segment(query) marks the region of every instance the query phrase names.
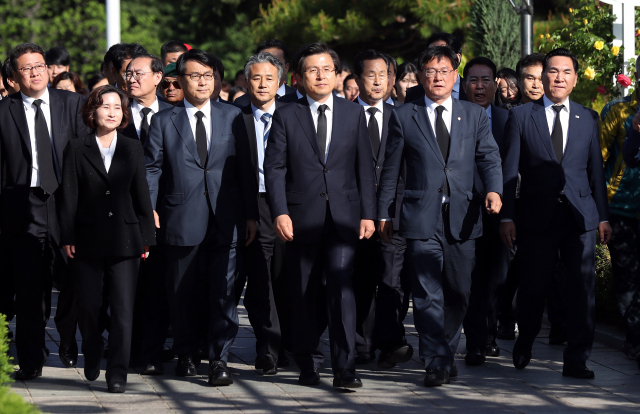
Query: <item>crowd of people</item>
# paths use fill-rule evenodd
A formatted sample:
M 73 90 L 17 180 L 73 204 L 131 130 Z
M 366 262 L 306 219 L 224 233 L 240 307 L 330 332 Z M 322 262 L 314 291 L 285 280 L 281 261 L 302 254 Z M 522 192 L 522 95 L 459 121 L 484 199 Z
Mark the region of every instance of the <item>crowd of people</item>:
M 176 40 L 166 43 L 157 58 L 137 43 L 114 44 L 105 55 L 100 74 L 89 78 L 86 89 L 79 76 L 70 71 L 71 58 L 64 48 L 44 49 L 29 42 L 17 46 L 2 66 L 3 98 L 0 102 L 1 262 L 0 313 L 16 317 L 17 381 L 39 378 L 47 358 L 45 327 L 50 315 L 52 285 L 59 291 L 55 321 L 60 336 L 59 357 L 67 368 L 78 363 L 77 327 L 81 333 L 85 379 L 97 380 L 104 357 L 109 392 L 124 392 L 130 367 L 143 375 L 165 375 L 164 364 L 174 360 L 176 376 L 195 376 L 202 359 L 209 360 L 209 383 L 215 387 L 234 384 L 227 360 L 239 326 L 237 308 L 244 290 L 244 304 L 256 337 L 256 371 L 273 376 L 293 358 L 300 371 L 299 384 L 317 386 L 325 357 L 320 337 L 328 327 L 335 388 L 361 388 L 356 366 L 376 362 L 380 369 L 392 369 L 414 357 L 403 324 L 412 300 L 425 386 L 441 386 L 459 374 L 454 357 L 464 328 L 467 365 L 479 365 L 500 354 L 496 339 L 514 340 L 513 363 L 518 370 L 528 366 L 546 305 L 551 327 L 550 344 L 565 344 L 563 376 L 595 378 L 587 363 L 594 339 L 596 242 L 609 243 L 620 310 L 628 326 L 623 351 L 640 362 L 640 281 L 638 216 L 640 205 L 640 119 L 636 94 L 610 102 L 600 115 L 569 99 L 578 81 L 578 60 L 567 48 L 523 57 L 515 69 L 498 67 L 486 56 L 470 59 L 459 76 L 462 44 L 453 34 L 437 33 L 416 61 L 398 64 L 394 58 L 377 50 L 363 50 L 347 65 L 326 43 L 311 43 L 290 55 L 284 43 L 272 38 L 261 43 L 229 85 L 220 58 Z

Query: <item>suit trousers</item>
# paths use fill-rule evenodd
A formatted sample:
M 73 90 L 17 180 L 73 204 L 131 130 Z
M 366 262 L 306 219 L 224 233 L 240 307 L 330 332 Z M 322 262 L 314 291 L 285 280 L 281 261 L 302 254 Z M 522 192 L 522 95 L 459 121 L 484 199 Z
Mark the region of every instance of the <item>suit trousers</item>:
M 260 219 L 257 223 L 257 236 L 249 246 L 245 247 L 243 256 L 244 266 L 248 280 L 244 300 L 244 304 L 247 311 L 249 320 L 256 336 L 256 349 L 258 356 L 270 354 L 277 358 L 279 353 L 280 343 L 280 327 L 272 284 L 273 257 L 275 252 L 275 246 L 277 237 L 271 219 L 270 210 L 265 197 L 258 197 L 258 203 Z
M 11 321 L 15 315 L 15 293 L 12 268 L 13 269 L 12 263 L 10 241 L 6 234 L 0 232 L 0 313 L 5 315 L 7 322 Z
M 518 233 L 518 271 L 520 275 L 520 284 L 517 298 L 519 335 L 514 348 L 524 352 L 529 352 L 540 330 L 545 297 L 555 273 L 558 251 L 565 270 L 566 286 L 564 297 L 567 313 L 566 333 L 568 345 L 564 351 L 564 364 L 580 365 L 585 363 L 591 352 L 593 342 L 595 325 L 595 259 L 596 229 L 584 232 L 580 228 L 574 216 L 570 204 L 566 201 L 557 203 L 548 230 L 541 233 L 521 230 Z
M 497 310 L 498 292 L 506 281 L 510 258 L 510 249 L 502 241 L 499 234 L 492 225 L 491 221 L 484 213 L 483 226 L 484 232 L 483 236 L 476 240 L 476 262 L 471 277 L 471 290 L 468 307 L 463 324 L 466 340 L 466 348 L 469 352 L 474 349 L 480 349 L 483 355 L 487 344 L 496 340 L 497 332 Z
M 345 369 L 355 370 L 355 341 L 356 319 L 355 301 L 353 289 L 353 275 L 356 241 L 345 241 L 339 235 L 327 202 L 325 221 L 320 239 L 312 243 L 298 243 L 294 241 L 287 244 L 286 254 L 287 272 L 291 289 L 292 329 L 292 347 L 294 359 L 301 370 L 320 368 L 324 360 L 324 355 L 321 350 L 320 338 L 325 328 L 325 316 L 328 315 L 328 321 L 332 368 L 335 375 Z M 326 288 L 326 305 L 322 303 Z M 327 315 L 321 315 L 324 309 Z
M 428 240 L 407 239 L 407 248 L 405 256 L 405 265 L 411 276 L 414 311 L 414 322 L 419 335 L 419 355 L 426 369 L 440 367 L 450 371 L 453 363 L 454 356 L 460 340 L 462 324 L 467 308 L 471 285 L 471 276 L 475 260 L 475 240 L 458 241 L 452 237 L 449 227 L 449 214 L 443 210 L 434 236 Z
M 242 253 L 237 247 L 237 242 L 224 237 L 219 229 L 214 214 L 210 211 L 205 238 L 198 246 L 179 246 L 165 245 L 166 260 L 167 288 L 174 342 L 173 349 L 177 356 L 196 355 L 200 338 L 199 331 L 202 326 L 199 310 L 207 310 L 206 321 L 208 335 L 209 361 L 227 361 L 230 348 L 237 334 L 239 325 L 236 298 L 236 279 L 237 266 L 242 263 L 237 256 Z M 198 303 L 203 297 L 202 288 L 206 288 L 206 306 L 199 307 Z
M 83 340 L 82 349 L 85 359 L 85 367 L 99 367 L 103 355 L 104 345 L 100 323 L 100 317 L 103 295 L 103 289 L 108 289 L 108 298 L 110 306 L 110 329 L 108 339 L 109 352 L 107 359 L 106 379 L 108 383 L 126 382 L 130 357 L 133 322 L 134 305 L 140 261 L 140 257 L 100 257 L 96 258 L 76 257 L 73 261 L 75 269 L 75 284 L 78 295 L 78 308 L 79 326 Z

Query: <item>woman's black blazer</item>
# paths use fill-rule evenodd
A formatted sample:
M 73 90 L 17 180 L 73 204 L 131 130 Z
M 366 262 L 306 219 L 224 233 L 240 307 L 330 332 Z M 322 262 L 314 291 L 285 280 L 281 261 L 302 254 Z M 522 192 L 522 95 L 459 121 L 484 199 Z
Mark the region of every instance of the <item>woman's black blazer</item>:
M 118 132 L 116 146 L 108 174 L 105 168 L 94 132 L 81 139 L 70 140 L 65 150 L 62 183 L 59 200 L 59 218 L 61 229 L 61 245 L 76 245 L 76 256 L 82 257 L 135 256 L 142 254 L 146 245 L 155 245 L 155 227 L 146 175 L 143 148 L 139 140 L 129 138 Z

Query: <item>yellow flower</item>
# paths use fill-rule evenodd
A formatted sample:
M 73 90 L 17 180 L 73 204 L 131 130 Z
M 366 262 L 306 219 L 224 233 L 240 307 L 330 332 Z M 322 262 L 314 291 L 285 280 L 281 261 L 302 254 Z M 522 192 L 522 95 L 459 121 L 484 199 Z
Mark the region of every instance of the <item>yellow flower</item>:
M 620 50 L 620 47 L 616 45 L 611 48 L 611 53 L 615 56 L 617 56 Z
M 589 67 L 585 69 L 584 73 L 584 77 L 590 80 L 592 80 L 595 78 L 596 74 L 595 70 L 591 67 Z
M 585 7 L 585 11 L 586 10 L 590 9 L 587 7 L 589 6 Z
M 596 41 L 594 45 L 594 47 L 598 50 L 602 50 L 604 46 L 604 42 L 602 41 Z
M 586 19 L 584 19 L 584 23 L 585 25 L 588 24 L 588 20 Z
M 569 12 L 572 13 L 573 13 L 573 9 L 571 8 L 569 8 Z
M 543 39 L 544 37 L 543 33 L 542 35 L 541 33 L 540 38 Z
M 551 37 L 549 33 L 546 34 L 547 39 L 549 39 Z

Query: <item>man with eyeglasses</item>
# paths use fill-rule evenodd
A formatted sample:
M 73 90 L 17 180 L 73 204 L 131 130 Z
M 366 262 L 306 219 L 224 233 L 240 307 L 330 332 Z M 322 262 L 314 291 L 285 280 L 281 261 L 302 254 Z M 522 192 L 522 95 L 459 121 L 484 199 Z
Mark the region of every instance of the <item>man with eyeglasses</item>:
M 156 218 L 157 240 L 163 245 L 166 267 L 166 279 L 174 341 L 173 348 L 178 357 L 176 373 L 179 377 L 195 376 L 201 324 L 198 304 L 205 303 L 208 331 L 207 343 L 209 355 L 209 384 L 216 386 L 233 384 L 233 379 L 227 367 L 227 358 L 239 327 L 235 287 L 235 274 L 243 274 L 240 245 L 249 245 L 255 237 L 258 217 L 257 189 L 247 136 L 239 107 L 211 101 L 215 80 L 216 57 L 197 49 L 192 49 L 179 57 L 176 63 L 177 78 L 185 94 L 184 104 L 158 113 L 152 118 L 149 138 L 145 147 L 147 174 L 152 204 Z
M 8 237 L 13 261 L 17 319 L 16 344 L 20 369 L 16 374 L 16 380 L 32 380 L 42 375 L 42 368 L 46 360 L 45 327 L 50 313 L 52 281 L 55 281 L 60 292 L 57 304 L 56 325 L 60 335 L 59 356 L 66 367 L 76 366 L 78 351 L 75 339 L 76 323 L 72 276 L 60 244 L 60 232 L 56 211 L 56 193 L 61 184 L 61 171 L 65 146 L 70 139 L 84 138 L 88 132 L 81 118 L 82 97 L 77 94 L 47 88 L 48 76 L 43 49 L 32 43 L 18 45 L 11 53 L 10 59 L 13 78 L 20 86 L 21 91 L 0 102 L 0 132 L 1 232 Z
M 373 154 L 362 107 L 332 94 L 336 81 L 335 68 L 340 66 L 339 56 L 324 43 L 313 43 L 302 47 L 296 70 L 297 81 L 303 84 L 306 95 L 294 103 L 281 107 L 274 112 L 264 160 L 266 190 L 276 233 L 280 239 L 287 242 L 286 263 L 291 291 L 292 335 L 293 355 L 301 371 L 298 382 L 303 385 L 318 385 L 320 381 L 319 370 L 324 360 L 320 339 L 325 327 L 325 319 L 329 314 L 329 332 L 331 347 L 331 363 L 334 375 L 333 386 L 337 388 L 360 388 L 362 383 L 355 373 L 355 304 L 352 279 L 357 240 L 371 237 L 374 231 L 375 207 L 375 176 L 371 166 Z
M 184 97 L 184 93 L 177 79 L 176 64 L 173 62 L 167 65 L 164 69 L 164 76 L 160 84 L 161 95 L 165 100 L 168 103 L 172 105 L 177 105 L 183 101 Z
M 394 109 L 389 124 L 389 135 L 387 139 L 386 156 L 380 181 L 378 202 L 379 230 L 383 239 L 389 243 L 393 234 L 393 223 L 389 221 L 396 214 L 392 206 L 396 197 L 399 178 L 404 161 L 406 165 L 406 178 L 400 217 L 399 234 L 406 238 L 405 264 L 412 280 L 415 325 L 419 335 L 419 354 L 426 371 L 424 386 L 437 386 L 449 383 L 449 378 L 457 376 L 454 356 L 461 336 L 461 327 L 467 306 L 475 257 L 475 240 L 482 235 L 482 221 L 481 208 L 486 209 L 488 214 L 497 214 L 501 209 L 502 178 L 499 149 L 491 133 L 490 121 L 483 107 L 454 99 L 450 96 L 457 77 L 458 58 L 451 48 L 444 46 L 427 48 L 419 58 L 419 79 L 426 93 L 426 97 Z M 474 194 L 474 181 L 476 167 L 480 175 L 486 196 Z

